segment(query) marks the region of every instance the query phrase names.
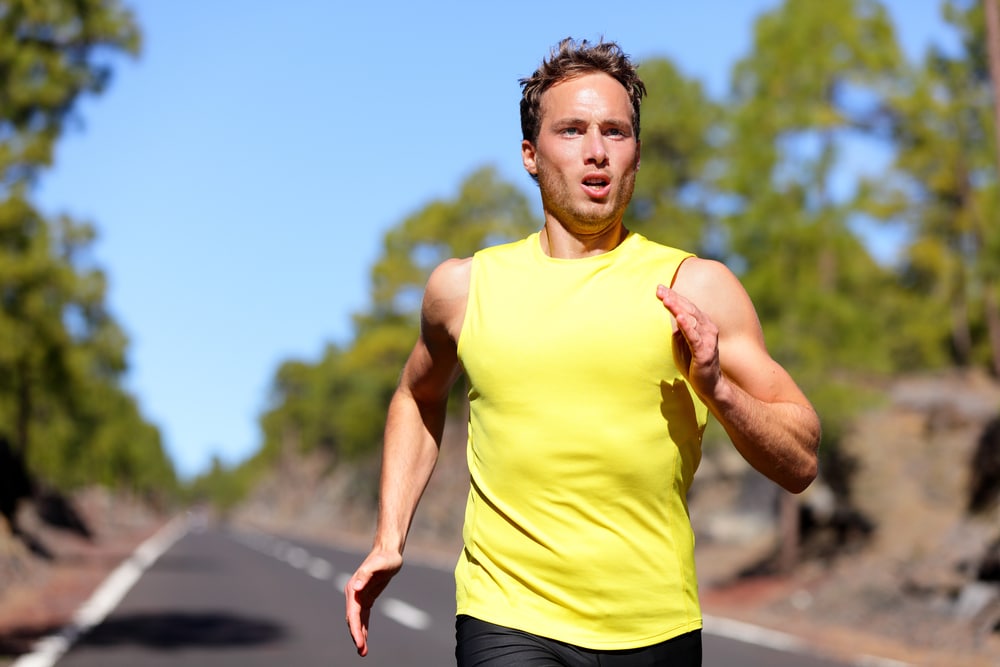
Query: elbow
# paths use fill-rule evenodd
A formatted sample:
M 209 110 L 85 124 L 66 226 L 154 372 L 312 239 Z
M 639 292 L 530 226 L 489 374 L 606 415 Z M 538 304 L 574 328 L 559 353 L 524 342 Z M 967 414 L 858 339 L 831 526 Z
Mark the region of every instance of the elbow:
M 818 464 L 815 459 L 804 465 L 787 478 L 781 485 L 787 491 L 794 494 L 800 494 L 808 488 L 818 475 Z
M 819 435 L 817 432 L 813 446 L 809 448 L 807 452 L 803 452 L 802 459 L 795 468 L 781 484 L 782 487 L 794 494 L 798 494 L 806 490 L 817 477 L 819 472 L 818 453 Z
M 822 430 L 818 417 L 813 412 L 814 420 L 809 430 L 809 434 L 801 451 L 802 456 L 794 472 L 782 486 L 788 491 L 794 494 L 799 494 L 806 490 L 817 477 L 819 470 L 818 452 L 822 436 Z

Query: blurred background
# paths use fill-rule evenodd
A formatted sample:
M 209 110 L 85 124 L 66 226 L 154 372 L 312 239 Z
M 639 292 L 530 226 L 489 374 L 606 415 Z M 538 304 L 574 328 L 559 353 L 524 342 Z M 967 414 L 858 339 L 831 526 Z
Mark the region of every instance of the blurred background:
M 995 0 L 757 0 L 639 3 L 626 11 L 587 1 L 567 7 L 518 1 L 492 7 L 443 2 L 431 8 L 401 3 L 157 3 L 150 0 L 5 0 L 0 5 L 0 650 L 13 654 L 21 646 L 3 634 L 3 602 L 43 581 L 78 544 L 136 540 L 167 518 L 196 505 L 235 525 L 320 539 L 370 540 L 384 412 L 415 335 L 420 296 L 429 271 L 444 259 L 522 236 L 542 226 L 538 198 L 520 163 L 519 83 L 561 37 L 617 40 L 637 62 L 650 93 L 642 108 L 642 169 L 625 225 L 649 238 L 721 260 L 738 274 L 756 304 L 771 353 L 796 377 L 823 417 L 821 478 L 803 496 L 786 496 L 751 472 L 713 424 L 691 499 L 706 606 L 762 619 L 813 618 L 908 644 L 996 658 L 1000 640 L 1000 114 L 1000 38 Z M 458 548 L 465 491 L 463 384 L 458 382 L 440 464 L 414 525 L 412 548 L 447 554 Z

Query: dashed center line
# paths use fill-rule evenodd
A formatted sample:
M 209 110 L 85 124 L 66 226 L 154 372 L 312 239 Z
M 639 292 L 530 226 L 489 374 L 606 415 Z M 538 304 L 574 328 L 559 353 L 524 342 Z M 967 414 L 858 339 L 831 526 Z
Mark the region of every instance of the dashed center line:
M 431 617 L 425 612 L 413 606 L 399 600 L 392 598 L 387 598 L 382 603 L 382 611 L 385 615 L 403 625 L 412 629 L 421 630 L 427 629 L 431 624 Z
M 313 556 L 304 548 L 281 539 L 262 534 L 254 534 L 234 533 L 234 539 L 263 554 L 270 556 L 295 568 L 304 571 L 313 578 L 323 581 L 331 580 L 336 588 L 343 590 L 350 579 L 350 573 L 336 573 L 332 564 L 323 558 Z M 405 627 L 417 630 L 427 630 L 432 624 L 432 617 L 426 612 L 412 605 L 394 598 L 382 598 L 374 609 Z
M 300 547 L 292 547 L 285 553 L 285 561 L 297 569 L 304 569 L 311 559 L 311 558 L 307 551 Z
M 306 570 L 309 575 L 320 580 L 327 580 L 332 576 L 333 572 L 332 565 L 327 561 L 323 559 L 314 557 L 309 564 Z

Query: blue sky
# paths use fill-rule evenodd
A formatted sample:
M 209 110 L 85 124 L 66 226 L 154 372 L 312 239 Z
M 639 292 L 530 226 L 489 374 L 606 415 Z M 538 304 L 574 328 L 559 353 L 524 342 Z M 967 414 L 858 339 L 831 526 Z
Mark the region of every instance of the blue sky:
M 159 426 L 178 472 L 185 477 L 201 472 L 215 455 L 232 464 L 253 452 L 261 442 L 256 419 L 267 404 L 269 384 L 278 365 L 289 358 L 316 360 L 326 343 L 350 340 L 352 315 L 368 303 L 368 270 L 379 254 L 383 233 L 432 199 L 452 196 L 465 176 L 487 163 L 531 192 L 519 157 L 518 78 L 530 74 L 551 46 L 564 36 L 616 39 L 636 60 L 665 55 L 718 96 L 725 95 L 731 64 L 749 51 L 753 17 L 779 3 L 773 0 L 663 0 L 613 5 L 605 2 L 364 2 L 167 2 L 131 1 L 145 36 L 143 52 L 136 61 L 121 60 L 109 91 L 80 105 L 81 123 L 60 143 L 54 168 L 43 176 L 35 195 L 44 210 L 93 222 L 100 233 L 93 260 L 109 274 L 109 306 L 130 337 L 128 388 L 136 394 L 146 417 Z M 914 59 L 946 35 L 937 0 L 886 1 L 905 51 Z

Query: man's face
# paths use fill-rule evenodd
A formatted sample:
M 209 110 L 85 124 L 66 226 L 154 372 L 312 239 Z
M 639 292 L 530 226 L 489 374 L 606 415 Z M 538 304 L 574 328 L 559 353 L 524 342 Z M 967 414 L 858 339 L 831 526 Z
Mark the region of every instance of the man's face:
M 632 194 L 639 161 L 639 144 L 634 134 L 632 122 L 632 107 L 625 88 L 613 78 L 603 73 L 591 73 L 560 82 L 542 94 L 540 129 L 535 143 L 524 141 L 522 145 L 522 159 L 527 172 L 537 175 L 547 222 L 553 219 L 569 231 L 583 235 L 599 234 L 620 222 Z

